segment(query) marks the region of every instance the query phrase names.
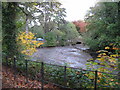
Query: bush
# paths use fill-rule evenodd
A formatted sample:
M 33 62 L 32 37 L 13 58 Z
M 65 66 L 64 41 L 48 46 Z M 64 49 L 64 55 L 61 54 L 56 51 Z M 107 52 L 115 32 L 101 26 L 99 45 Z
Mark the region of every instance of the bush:
M 55 34 L 56 40 L 56 45 L 58 46 L 65 45 L 65 41 L 66 42 L 64 38 L 65 34 L 65 33 L 60 30 L 53 30 L 55 31 L 51 31 Z
M 57 43 L 55 42 L 57 41 L 56 36 L 53 32 L 47 32 L 45 36 L 45 39 L 46 41 L 44 45 L 47 46 L 56 46 Z
M 35 51 L 36 53 L 36 48 L 43 44 L 43 42 L 37 41 L 36 42 L 36 38 L 35 35 L 31 32 L 25 33 L 27 32 L 20 32 L 17 37 L 17 39 L 16 37 L 17 43 L 20 47 L 19 48 L 19 52 L 20 50 L 22 54 L 27 55 L 32 55 Z
M 45 34 L 42 26 L 35 26 L 31 28 L 30 31 L 34 33 L 35 33 L 35 37 L 40 38 L 44 38 Z
M 105 47 L 105 50 L 100 50 L 96 52 L 99 53 L 96 59 L 96 63 L 95 61 L 92 61 L 87 63 L 88 69 L 90 69 L 97 70 L 98 72 L 98 78 L 97 83 L 102 86 L 97 86 L 100 87 L 107 86 L 111 87 L 115 87 L 117 88 L 119 87 L 118 83 L 117 74 L 116 75 L 110 74 L 108 73 L 118 73 L 118 71 L 119 69 L 117 64 L 119 59 L 118 58 L 120 55 L 118 53 L 114 54 L 113 53 L 108 51 L 110 49 L 119 50 L 120 52 L 120 49 L 113 46 L 114 47 L 109 48 L 111 47 Z M 93 78 L 94 80 L 94 73 L 93 75 L 90 71 L 88 74 L 89 79 L 90 78 Z M 105 73 L 100 73 L 102 72 L 107 72 Z

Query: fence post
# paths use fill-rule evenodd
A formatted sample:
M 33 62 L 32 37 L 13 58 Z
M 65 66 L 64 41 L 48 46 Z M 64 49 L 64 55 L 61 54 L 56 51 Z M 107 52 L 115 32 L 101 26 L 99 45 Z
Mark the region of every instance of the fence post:
M 25 66 L 26 70 L 26 83 L 28 83 L 28 63 L 27 65 L 28 61 L 26 60 L 25 59 L 25 64 L 26 68 Z
M 8 57 L 6 55 L 6 64 L 8 67 Z
M 95 74 L 95 81 L 94 86 L 94 90 L 97 90 L 97 77 L 98 77 L 97 73 L 98 71 L 96 69 Z
M 8 57 L 6 55 L 6 62 L 5 64 L 8 68 Z M 6 74 L 8 74 L 7 69 L 6 67 Z
M 64 66 L 64 85 L 66 86 L 67 85 L 66 76 L 66 66 Z
M 44 88 L 44 64 L 45 63 L 41 62 L 41 90 L 45 89 Z
M 14 56 L 14 62 L 13 69 L 15 70 L 14 73 L 14 81 L 16 78 L 16 56 Z

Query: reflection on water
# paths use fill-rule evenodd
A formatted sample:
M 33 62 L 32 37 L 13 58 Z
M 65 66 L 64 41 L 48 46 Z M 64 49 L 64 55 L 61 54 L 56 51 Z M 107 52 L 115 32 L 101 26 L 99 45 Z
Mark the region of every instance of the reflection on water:
M 75 47 L 71 46 L 58 47 L 42 48 L 38 49 L 38 51 L 32 55 L 32 59 L 34 60 L 41 61 L 48 63 L 50 63 L 60 65 L 67 65 L 71 67 L 83 68 L 84 70 L 86 67 L 86 65 L 85 65 L 88 59 L 92 58 L 89 54 L 83 51 L 83 49 L 86 50 L 84 49 L 88 49 L 88 47 L 84 46 L 81 44 L 76 44 L 78 45 L 73 46 Z

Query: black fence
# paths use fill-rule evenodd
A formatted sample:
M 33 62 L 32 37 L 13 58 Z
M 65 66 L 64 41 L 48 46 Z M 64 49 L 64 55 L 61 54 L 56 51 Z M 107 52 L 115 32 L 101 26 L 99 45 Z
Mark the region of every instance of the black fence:
M 95 90 L 100 87 L 101 88 L 105 87 L 110 88 L 119 88 L 118 81 L 118 76 L 117 74 L 101 72 L 97 71 L 80 69 L 81 68 L 76 68 L 64 66 L 55 65 L 41 62 L 28 60 L 17 60 L 15 57 L 14 60 L 7 58 L 3 61 L 3 65 L 4 64 L 8 66 L 12 66 L 13 67 L 15 71 L 14 76 L 14 78 L 16 78 L 16 74 L 18 71 L 23 72 L 26 78 L 26 83 L 30 83 L 28 82 L 28 78 L 35 79 L 41 82 L 41 89 L 43 90 L 46 83 L 52 83 L 54 85 L 58 86 L 62 88 L 67 88 L 71 89 L 80 88 L 94 88 Z M 99 83 L 103 78 L 103 84 Z M 109 79 L 111 80 L 104 79 L 107 77 L 111 78 Z M 92 76 L 91 78 L 89 75 L 90 73 Z

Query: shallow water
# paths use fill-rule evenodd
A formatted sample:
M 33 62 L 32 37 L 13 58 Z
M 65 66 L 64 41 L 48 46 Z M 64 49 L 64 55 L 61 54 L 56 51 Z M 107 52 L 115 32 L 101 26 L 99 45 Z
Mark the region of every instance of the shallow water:
M 32 60 L 42 61 L 48 63 L 60 65 L 67 65 L 71 67 L 86 69 L 86 65 L 85 65 L 90 58 L 92 58 L 89 54 L 83 51 L 83 50 L 88 49 L 88 47 L 81 44 L 76 44 L 78 45 L 70 46 L 58 47 L 42 48 L 38 49 L 37 52 L 35 52 L 32 56 Z

